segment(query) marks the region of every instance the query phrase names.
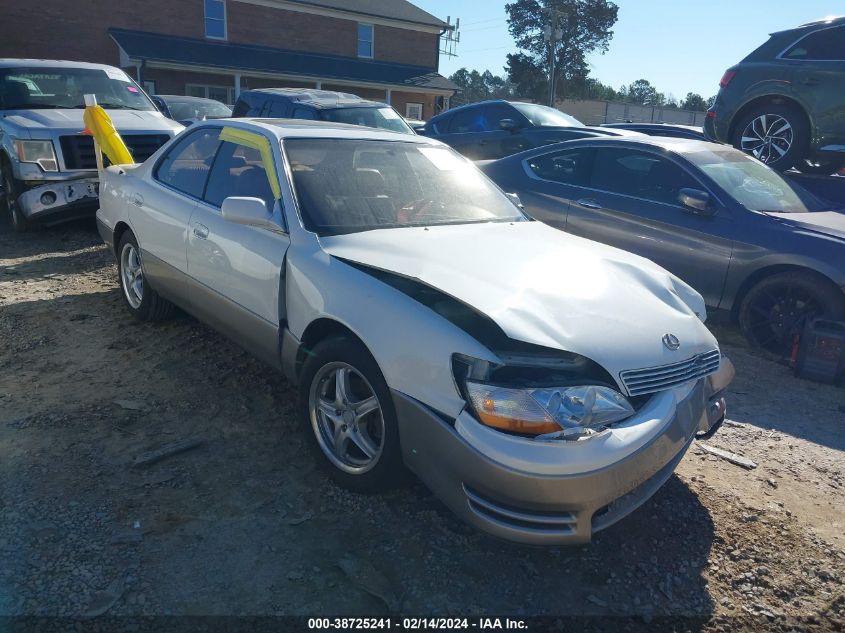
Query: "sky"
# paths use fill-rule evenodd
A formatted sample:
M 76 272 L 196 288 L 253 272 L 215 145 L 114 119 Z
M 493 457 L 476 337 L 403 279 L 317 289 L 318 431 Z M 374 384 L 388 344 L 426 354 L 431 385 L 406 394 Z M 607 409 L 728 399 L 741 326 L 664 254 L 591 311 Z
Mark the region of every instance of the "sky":
M 643 77 L 667 96 L 673 95 L 681 101 L 689 91 L 697 93 L 706 99 L 718 91 L 718 83 L 725 69 L 736 63 L 767 39 L 769 33 L 786 29 L 833 14 L 845 14 L 845 5 L 839 0 L 614 0 L 620 9 L 608 53 L 590 55 L 591 76 L 616 89 Z M 411 0 L 416 5 L 443 20 L 450 16 L 453 24 L 458 17 L 461 21 L 461 40 L 457 47 L 458 57 L 441 56 L 440 73 L 447 76 L 462 67 L 505 75 L 506 54 L 517 51 L 508 30 L 504 2 L 485 0 Z

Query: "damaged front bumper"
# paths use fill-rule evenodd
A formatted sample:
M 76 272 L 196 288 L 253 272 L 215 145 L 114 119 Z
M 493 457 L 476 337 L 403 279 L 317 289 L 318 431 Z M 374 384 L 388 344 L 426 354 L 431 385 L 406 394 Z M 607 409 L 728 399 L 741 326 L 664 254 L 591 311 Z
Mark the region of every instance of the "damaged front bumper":
M 733 365 L 724 356 L 718 373 L 657 394 L 632 418 L 587 440 L 543 442 L 507 435 L 483 426 L 464 410 L 453 425 L 420 403 L 395 391 L 394 396 L 404 460 L 410 469 L 457 515 L 476 527 L 498 537 L 532 545 L 579 544 L 589 542 L 593 533 L 612 525 L 649 499 L 671 475 L 697 433 L 705 433 L 725 419 L 724 390 L 734 375 Z
M 67 180 L 45 181 L 29 188 L 18 196 L 18 207 L 29 223 L 47 225 L 81 217 L 89 217 L 95 214 L 99 201 L 99 179 L 95 177 Z

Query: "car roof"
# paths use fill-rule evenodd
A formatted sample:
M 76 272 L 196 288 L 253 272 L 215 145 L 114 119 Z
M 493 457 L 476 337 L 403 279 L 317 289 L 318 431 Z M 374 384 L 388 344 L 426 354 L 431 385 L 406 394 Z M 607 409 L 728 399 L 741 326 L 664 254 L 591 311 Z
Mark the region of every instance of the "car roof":
M 295 88 L 261 88 L 242 91 L 241 96 L 259 94 L 268 95 L 312 106 L 319 109 L 328 108 L 361 107 L 387 107 L 386 103 L 364 99 L 355 94 L 324 90 Z
M 324 121 L 296 119 L 250 118 L 231 118 L 208 121 L 196 126 L 192 126 L 191 130 L 197 129 L 201 126 L 218 127 L 235 127 L 250 130 L 260 129 L 269 132 L 281 140 L 293 138 L 314 138 L 398 141 L 446 147 L 442 142 L 423 136 L 405 133 L 394 132 L 378 128 Z
M 772 33 L 769 35 L 778 35 L 806 29 L 809 30 L 824 26 L 836 26 L 845 24 L 845 16 L 830 16 L 802 24 L 798 26 L 787 29 L 783 29 Z
M 603 145 L 626 147 L 648 146 L 682 154 L 700 151 L 712 151 L 716 149 L 724 151 L 732 148 L 723 144 L 694 139 L 671 137 L 639 135 L 637 136 L 599 136 L 590 138 L 576 139 L 564 142 L 559 145 L 584 144 L 590 144 L 599 143 Z M 542 146 L 535 149 L 542 150 Z M 552 147 L 548 145 L 543 147 L 547 148 Z
M 150 95 L 153 97 L 157 97 L 166 100 L 176 100 L 190 102 L 212 102 L 224 104 L 214 99 L 201 97 L 181 95 L 170 95 L 158 94 L 156 95 Z
M 63 60 L 35 59 L 0 58 L 0 68 L 21 67 L 83 68 L 90 69 L 111 70 L 117 67 L 104 64 Z
M 703 128 L 691 125 L 663 122 L 620 122 L 618 123 L 608 123 L 602 124 L 602 127 L 625 129 L 635 128 L 640 127 L 659 130 L 659 129 L 676 128 L 697 132 L 701 132 Z

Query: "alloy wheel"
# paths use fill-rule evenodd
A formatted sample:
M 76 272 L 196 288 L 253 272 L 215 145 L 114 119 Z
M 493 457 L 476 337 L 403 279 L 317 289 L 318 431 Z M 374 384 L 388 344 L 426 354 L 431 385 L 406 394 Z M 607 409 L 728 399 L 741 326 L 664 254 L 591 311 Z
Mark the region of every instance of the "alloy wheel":
M 758 346 L 770 352 L 782 356 L 788 356 L 792 346 L 794 335 L 800 332 L 806 322 L 813 316 L 821 311 L 821 307 L 813 293 L 800 287 L 784 285 L 768 289 L 750 306 L 751 318 L 748 326 Z
M 794 140 L 794 131 L 792 126 L 786 118 L 775 114 L 762 114 L 751 121 L 744 130 L 741 137 L 741 149 L 767 164 L 777 161 L 789 152 Z
M 343 362 L 331 362 L 323 366 L 314 376 L 309 393 L 309 414 L 313 430 L 322 451 L 335 466 L 345 472 L 358 475 L 371 470 L 377 463 L 384 448 L 385 426 L 381 406 L 373 388 L 364 376 L 352 366 Z
M 138 250 L 134 244 L 130 243 L 126 243 L 122 248 L 120 261 L 121 283 L 127 300 L 131 307 L 136 310 L 140 307 L 143 300 L 144 285 L 143 272 L 140 256 Z

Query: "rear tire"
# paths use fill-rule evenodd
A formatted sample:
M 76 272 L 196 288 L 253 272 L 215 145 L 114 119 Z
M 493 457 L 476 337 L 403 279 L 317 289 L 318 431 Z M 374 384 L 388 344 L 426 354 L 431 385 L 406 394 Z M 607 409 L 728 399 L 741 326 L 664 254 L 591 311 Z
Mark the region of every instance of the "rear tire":
M 382 491 L 394 487 L 404 479 L 404 466 L 402 460 L 397 419 L 389 388 L 374 358 L 358 340 L 342 337 L 334 337 L 320 342 L 310 351 L 303 368 L 299 386 L 299 401 L 303 422 L 311 439 L 311 444 L 321 464 L 338 484 L 353 491 L 369 493 Z
M 845 295 L 833 284 L 806 272 L 795 271 L 775 274 L 761 280 L 752 287 L 742 300 L 739 313 L 739 326 L 752 346 L 782 358 L 790 356 L 794 335 L 800 333 L 808 319 L 814 316 L 825 316 L 836 319 L 845 317 Z
M 731 141 L 734 147 L 757 158 L 777 171 L 785 171 L 803 162 L 808 153 L 810 137 L 810 128 L 804 113 L 795 107 L 784 104 L 760 104 L 744 115 L 736 124 Z
M 131 314 L 136 318 L 142 321 L 158 321 L 168 319 L 174 311 L 174 305 L 157 294 L 149 285 L 146 280 L 141 259 L 141 252 L 137 240 L 131 231 L 126 231 L 121 237 L 118 248 L 118 275 L 124 303 Z
M 17 202 L 17 198 L 20 190 L 19 182 L 14 178 L 11 166 L 8 161 L 4 159 L 0 165 L 0 170 L 2 173 L 2 204 L 0 204 L 0 210 L 8 219 L 13 229 L 17 232 L 21 233 L 27 231 L 29 227 L 27 219 L 22 213 Z

